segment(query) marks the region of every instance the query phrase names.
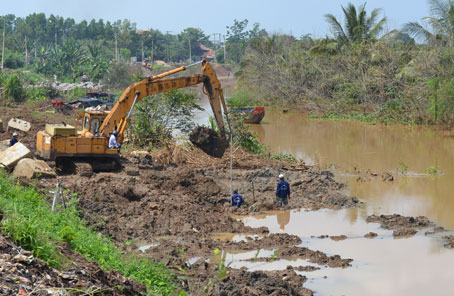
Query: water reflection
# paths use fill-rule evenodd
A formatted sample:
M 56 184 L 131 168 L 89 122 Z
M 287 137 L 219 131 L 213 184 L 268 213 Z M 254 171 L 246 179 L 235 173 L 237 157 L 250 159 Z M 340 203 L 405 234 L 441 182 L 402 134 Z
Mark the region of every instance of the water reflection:
M 280 226 L 280 229 L 284 231 L 285 230 L 285 226 L 289 223 L 290 219 L 290 211 L 286 211 L 276 214 L 277 222 Z
M 260 139 L 275 153 L 289 153 L 309 163 L 318 163 L 323 169 L 335 165 L 339 173 L 370 170 L 379 173 L 389 172 L 394 175 L 403 171 L 407 173 L 408 177 L 398 176 L 394 182 L 383 182 L 379 180 L 367 182 L 356 182 L 354 177 L 338 177 L 348 183 L 351 194 L 367 201 L 367 212 L 396 213 L 414 216 L 423 215 L 427 216 L 438 224 L 454 230 L 454 182 L 451 181 L 454 176 L 454 138 L 448 136 L 444 133 L 423 127 L 392 126 L 374 125 L 354 121 L 308 120 L 304 114 L 296 112 L 283 113 L 268 107 L 262 125 L 250 125 L 251 130 L 257 133 Z M 443 171 L 443 175 L 434 176 L 420 175 L 429 168 L 438 168 Z

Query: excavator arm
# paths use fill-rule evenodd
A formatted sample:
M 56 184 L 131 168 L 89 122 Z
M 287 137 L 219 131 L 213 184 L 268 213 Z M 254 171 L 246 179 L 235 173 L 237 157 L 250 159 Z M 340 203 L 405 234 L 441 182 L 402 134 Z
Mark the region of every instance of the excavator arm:
M 189 66 L 185 67 L 184 66 L 162 74 L 150 77 L 134 84 L 126 89 L 105 119 L 99 130 L 101 134 L 107 137 L 113 130 L 117 130 L 120 134 L 121 140 L 126 127 L 129 122 L 132 111 L 136 103 L 148 96 L 172 90 L 191 86 L 202 83 L 204 84 L 204 93 L 209 97 L 209 101 L 217 124 L 223 138 L 225 138 L 225 131 L 221 105 L 224 110 L 224 114 L 228 116 L 222 89 L 220 83 L 212 66 L 207 61 L 202 61 L 202 74 L 190 75 L 177 78 L 163 78 L 166 76 L 174 74 L 178 72 L 186 70 Z

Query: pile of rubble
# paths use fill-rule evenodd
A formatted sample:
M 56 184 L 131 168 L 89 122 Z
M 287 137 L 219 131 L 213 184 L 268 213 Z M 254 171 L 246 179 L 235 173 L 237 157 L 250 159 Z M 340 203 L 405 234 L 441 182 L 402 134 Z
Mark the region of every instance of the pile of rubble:
M 46 82 L 42 82 L 38 83 L 35 87 L 47 87 L 63 92 L 70 92 L 77 88 L 82 89 L 86 89 L 96 91 L 102 91 L 106 89 L 106 86 L 100 83 L 96 83 L 89 81 L 85 81 L 87 82 L 68 83 L 50 82 L 52 83 Z
M 16 246 L 10 239 L 0 235 L 0 295 L 93 295 L 97 294 L 108 295 L 138 295 L 145 290 L 144 286 L 124 277 L 116 272 L 104 272 L 96 265 L 87 261 L 75 254 L 71 255 L 72 260 L 76 258 L 77 263 L 67 267 L 64 271 L 57 270 L 49 266 L 41 260 L 34 257 L 32 253 Z
M 31 179 L 39 176 L 46 177 L 51 177 L 56 176 L 55 172 L 45 161 L 34 159 L 31 150 L 23 144 L 19 142 L 10 147 L 9 146 L 9 139 L 0 144 L 0 168 L 3 168 L 9 171 L 13 171 L 13 176 L 17 178 L 22 178 Z M 15 118 L 11 118 L 8 123 L 7 129 L 18 130 L 26 133 L 31 129 L 31 125 L 29 122 Z M 0 119 L 0 132 L 3 131 L 3 124 Z

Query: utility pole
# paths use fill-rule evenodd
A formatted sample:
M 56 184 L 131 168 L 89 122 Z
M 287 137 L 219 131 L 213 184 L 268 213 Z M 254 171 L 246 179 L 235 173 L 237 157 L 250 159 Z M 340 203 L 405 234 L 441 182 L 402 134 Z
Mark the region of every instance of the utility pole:
M 144 47 L 143 40 L 142 38 L 141 46 L 141 50 L 142 62 L 144 61 L 144 50 L 143 45 Z
M 25 46 L 25 64 L 27 65 L 29 62 L 29 57 L 27 45 L 27 36 L 25 36 L 25 42 L 24 40 Z
M 154 60 L 154 40 L 152 37 L 152 49 L 151 58 L 151 62 L 155 61 Z
M 118 49 L 117 38 L 117 33 L 115 33 L 115 61 L 118 62 L 118 51 L 117 47 Z
M 191 44 L 191 40 L 189 37 L 188 41 L 189 45 L 189 62 L 192 63 L 192 59 Z
M 5 25 L 3 32 L 2 50 L 1 68 L 3 70 L 4 63 L 4 59 L 5 45 L 5 33 L 6 27 Z M 6 24 L 6 21 L 5 22 Z
M 227 59 L 226 50 L 226 42 L 225 35 L 223 35 L 224 39 L 223 47 L 224 49 L 224 64 L 225 64 Z
M 167 62 L 170 62 L 170 54 L 169 52 L 170 46 L 168 38 L 170 32 L 173 32 L 171 31 L 166 31 L 166 35 L 167 51 Z

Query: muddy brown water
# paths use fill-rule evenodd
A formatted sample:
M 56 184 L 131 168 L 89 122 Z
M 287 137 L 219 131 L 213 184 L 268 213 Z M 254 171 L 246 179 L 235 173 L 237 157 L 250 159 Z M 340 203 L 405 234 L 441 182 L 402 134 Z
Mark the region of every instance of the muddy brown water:
M 446 133 L 423 127 L 389 126 L 377 125 L 345 120 L 321 120 L 307 119 L 304 114 L 296 112 L 284 113 L 278 110 L 267 108 L 265 117 L 261 125 L 252 125 L 251 130 L 257 133 L 261 141 L 267 145 L 273 153 L 287 153 L 336 173 L 336 178 L 348 184 L 348 193 L 365 201 L 364 208 L 336 211 L 329 210 L 310 212 L 302 210 L 270 213 L 259 216 L 242 218 L 246 225 L 256 227 L 267 226 L 272 233 L 283 232 L 300 236 L 303 241 L 302 246 L 330 254 L 338 254 L 342 257 L 354 259 L 350 268 L 336 269 L 322 267 L 314 272 L 301 272 L 310 279 L 305 286 L 321 295 L 453 295 L 452 281 L 454 277 L 454 251 L 443 248 L 442 235 L 425 236 L 422 229 L 414 237 L 393 238 L 392 231 L 382 229 L 378 224 L 364 222 L 369 214 L 400 214 L 408 216 L 426 216 L 437 224 L 448 229 L 454 229 L 454 138 Z M 245 258 L 265 256 L 273 249 L 239 254 L 225 254 L 227 262 L 236 268 L 246 267 L 250 270 L 280 270 L 289 265 L 312 265 L 292 258 L 270 262 L 249 262 Z M 394 182 L 385 182 L 379 177 L 357 182 L 356 180 L 368 171 L 379 174 L 387 172 L 394 176 Z M 346 235 L 348 239 L 340 241 L 317 238 L 322 235 Z M 372 240 L 363 236 L 373 231 L 379 235 Z
M 278 110 L 267 108 L 265 117 L 261 125 L 251 125 L 251 130 L 257 133 L 260 139 L 275 153 L 289 153 L 309 163 L 314 163 L 325 169 L 334 170 L 338 179 L 347 183 L 351 194 L 366 201 L 367 213 L 388 214 L 398 213 L 408 216 L 427 216 L 437 224 L 454 230 L 454 136 L 425 127 L 387 126 L 370 124 L 346 120 L 320 120 L 308 119 L 301 113 L 283 113 Z M 388 172 L 395 176 L 395 182 L 383 182 L 380 177 L 364 182 L 357 182 L 357 171 L 366 172 L 367 170 L 380 174 Z M 438 171 L 436 176 L 429 175 L 429 171 Z

